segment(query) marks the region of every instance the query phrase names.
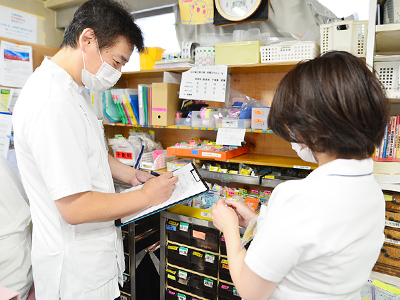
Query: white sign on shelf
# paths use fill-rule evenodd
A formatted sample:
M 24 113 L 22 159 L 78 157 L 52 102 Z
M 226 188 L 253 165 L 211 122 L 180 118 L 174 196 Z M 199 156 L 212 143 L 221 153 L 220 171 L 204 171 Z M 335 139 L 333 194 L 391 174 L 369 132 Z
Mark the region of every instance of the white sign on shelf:
M 204 100 L 208 101 L 225 102 L 228 96 L 227 89 L 229 87 L 228 78 L 228 69 L 226 65 L 219 65 L 217 66 L 208 66 L 194 67 L 182 74 L 182 79 L 180 87 L 180 98 L 183 99 Z
M 244 140 L 246 129 L 230 128 L 219 128 L 217 134 L 216 144 L 219 145 L 228 145 L 241 146 L 241 144 Z

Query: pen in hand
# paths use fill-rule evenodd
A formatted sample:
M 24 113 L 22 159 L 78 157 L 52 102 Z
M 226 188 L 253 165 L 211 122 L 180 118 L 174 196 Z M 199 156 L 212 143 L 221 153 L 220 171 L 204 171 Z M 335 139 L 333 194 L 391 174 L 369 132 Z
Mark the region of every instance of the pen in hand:
M 153 171 L 150 171 L 150 174 L 156 177 L 160 176 L 160 174 Z

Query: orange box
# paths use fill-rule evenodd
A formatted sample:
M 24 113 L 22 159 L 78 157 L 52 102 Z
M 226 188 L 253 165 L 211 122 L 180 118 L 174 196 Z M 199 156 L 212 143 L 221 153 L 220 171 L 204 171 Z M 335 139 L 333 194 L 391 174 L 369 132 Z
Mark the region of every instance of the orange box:
M 248 150 L 247 146 L 243 146 L 236 149 L 230 150 L 225 152 L 217 151 L 200 150 L 194 149 L 186 149 L 171 147 L 167 147 L 167 155 L 172 156 L 176 155 L 177 156 L 192 157 L 205 159 L 209 160 L 226 161 L 231 158 L 244 154 L 246 154 Z

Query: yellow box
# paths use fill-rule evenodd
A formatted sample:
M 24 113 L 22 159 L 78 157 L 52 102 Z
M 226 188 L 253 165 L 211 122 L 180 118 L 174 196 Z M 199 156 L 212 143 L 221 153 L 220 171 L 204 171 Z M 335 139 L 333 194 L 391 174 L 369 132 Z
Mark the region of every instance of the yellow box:
M 166 50 L 158 47 L 146 47 L 143 52 L 139 54 L 140 64 L 140 70 L 152 70 L 154 69 L 155 61 L 159 61 L 162 60 L 162 54 Z
M 241 42 L 218 44 L 215 45 L 215 65 L 230 65 L 241 64 L 260 63 L 261 61 L 260 46 L 264 46 L 264 44 L 258 41 L 250 41 L 246 42 Z
M 187 216 L 192 217 L 199 219 L 203 219 L 205 220 L 212 221 L 212 211 L 210 210 L 201 209 L 178 204 L 167 209 L 168 212 L 174 213 Z

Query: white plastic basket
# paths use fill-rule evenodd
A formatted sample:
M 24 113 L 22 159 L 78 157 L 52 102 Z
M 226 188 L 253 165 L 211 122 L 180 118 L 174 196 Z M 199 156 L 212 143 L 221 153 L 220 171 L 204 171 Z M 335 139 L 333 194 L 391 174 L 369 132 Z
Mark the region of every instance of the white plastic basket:
M 400 98 L 400 79 L 399 75 L 400 69 L 400 60 L 394 60 L 392 61 L 383 61 L 374 63 L 374 68 L 380 81 L 382 84 L 389 98 Z
M 320 46 L 315 42 L 308 41 L 304 42 L 293 42 L 287 43 L 274 44 L 267 46 L 260 46 L 261 58 L 262 63 L 274 62 L 295 61 L 299 61 L 308 59 L 312 59 L 319 55 L 320 51 Z
M 321 53 L 323 54 L 329 51 L 336 50 L 347 51 L 358 57 L 366 57 L 366 44 L 368 29 L 368 21 L 344 20 L 346 21 L 342 21 L 336 22 L 320 25 Z
M 387 0 L 384 5 L 383 8 L 383 24 L 395 23 L 399 23 L 400 21 L 400 0 Z

